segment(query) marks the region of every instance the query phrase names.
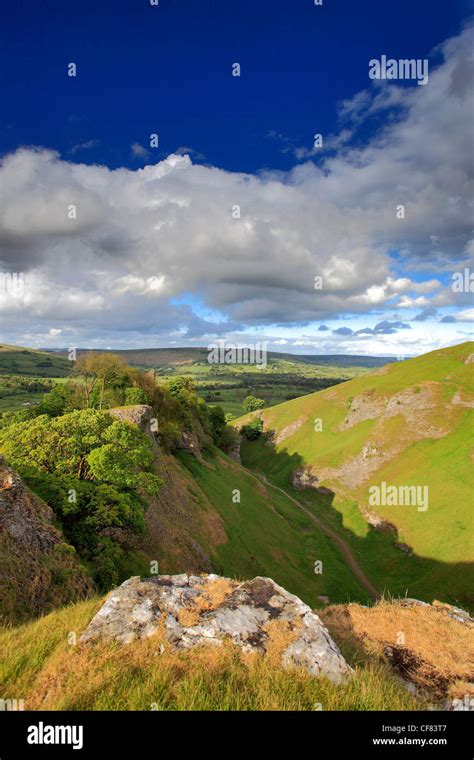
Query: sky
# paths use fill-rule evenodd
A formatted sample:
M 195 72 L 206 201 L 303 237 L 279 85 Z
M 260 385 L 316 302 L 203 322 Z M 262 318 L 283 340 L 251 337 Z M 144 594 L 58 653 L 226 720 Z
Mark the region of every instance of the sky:
M 245 345 L 266 341 L 270 350 L 307 354 L 345 353 L 406 357 L 472 339 L 474 332 L 473 133 L 473 3 L 466 0 L 358 0 L 198 0 L 106 0 L 73 4 L 55 0 L 18 0 L 3 8 L 0 29 L 0 77 L 3 85 L 0 118 L 0 342 L 39 347 L 121 348 L 207 345 L 218 338 Z M 395 61 L 394 78 L 372 78 L 373 62 L 384 58 Z M 407 79 L 396 62 L 407 59 L 418 65 Z

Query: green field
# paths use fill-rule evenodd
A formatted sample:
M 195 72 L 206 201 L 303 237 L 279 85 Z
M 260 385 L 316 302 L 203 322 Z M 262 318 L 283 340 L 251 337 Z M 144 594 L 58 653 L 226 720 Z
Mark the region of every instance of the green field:
M 371 357 L 300 357 L 282 354 L 268 354 L 268 365 L 264 369 L 253 365 L 212 365 L 207 362 L 208 349 L 200 348 L 184 349 L 157 349 L 113 351 L 131 366 L 144 370 L 155 369 L 158 380 L 180 375 L 189 376 L 194 379 L 199 396 L 212 405 L 220 405 L 226 413 L 230 413 L 237 417 L 244 413 L 243 402 L 248 394 L 264 400 L 266 407 L 322 389 L 337 383 L 369 372 L 371 367 L 381 365 L 383 360 Z M 15 376 L 63 380 L 71 374 L 71 365 L 65 353 L 42 352 L 31 349 L 0 344 L 0 412 L 20 410 L 41 401 L 43 393 L 2 394 L 2 376 Z
M 216 365 L 208 364 L 206 359 L 174 365 L 169 364 L 158 368 L 159 377 L 167 377 L 178 375 L 191 376 L 195 381 L 199 396 L 209 404 L 221 406 L 225 412 L 240 416 L 244 413 L 243 401 L 249 394 L 264 400 L 267 407 L 322 389 L 369 372 L 370 356 L 367 360 L 367 366 L 351 366 L 343 363 L 339 366 L 333 363 L 315 364 L 300 360 L 294 356 L 293 360 L 276 358 L 279 355 L 271 355 L 265 368 L 249 365 Z

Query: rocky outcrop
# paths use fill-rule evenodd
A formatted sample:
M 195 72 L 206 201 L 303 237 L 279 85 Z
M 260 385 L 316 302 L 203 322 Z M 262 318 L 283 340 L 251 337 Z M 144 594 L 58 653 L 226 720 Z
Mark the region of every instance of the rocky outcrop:
M 230 428 L 235 433 L 230 440 L 225 446 L 222 446 L 223 449 L 228 456 L 239 464 L 241 464 L 241 451 L 242 437 L 237 431 Z
M 307 421 L 308 417 L 306 416 L 301 416 L 293 422 L 283 428 L 279 431 L 269 431 L 266 444 L 275 447 L 297 432 L 302 425 Z
M 397 530 L 396 526 L 381 517 L 377 514 L 365 508 L 361 509 L 363 515 L 369 524 L 376 530 L 380 532 L 385 532 L 397 534 Z
M 194 456 L 199 460 L 202 460 L 202 454 L 200 446 L 198 437 L 194 431 L 189 431 L 183 430 L 180 437 L 179 448 L 190 453 Z
M 324 495 L 331 495 L 332 491 L 325 487 L 318 485 L 319 479 L 314 473 L 309 465 L 303 465 L 303 466 L 293 469 L 290 476 L 290 484 L 297 490 L 303 490 L 309 488 L 311 488 Z
M 153 417 L 153 410 L 151 406 L 144 404 L 133 405 L 113 408 L 107 410 L 110 415 L 122 422 L 128 422 L 136 425 L 144 432 L 149 432 L 150 421 Z
M 49 506 L 29 491 L 17 473 L 11 469 L 0 458 L 0 619 L 4 621 L 20 621 L 84 597 L 93 591 L 93 583 L 76 558 L 74 548 L 65 542 L 64 536 L 53 524 L 53 512 Z
M 214 575 L 191 576 L 184 574 L 173 576 L 158 576 L 142 580 L 135 576 L 113 591 L 80 638 L 83 643 L 115 641 L 125 644 L 151 636 L 160 629 L 171 644 L 178 648 L 185 649 L 198 645 L 221 646 L 224 640 L 229 640 L 246 653 L 276 654 L 283 667 L 303 667 L 309 674 L 326 676 L 336 683 L 342 682 L 351 674 L 351 670 L 318 616 L 297 597 L 289 593 L 270 579 L 259 577 L 241 583 Z

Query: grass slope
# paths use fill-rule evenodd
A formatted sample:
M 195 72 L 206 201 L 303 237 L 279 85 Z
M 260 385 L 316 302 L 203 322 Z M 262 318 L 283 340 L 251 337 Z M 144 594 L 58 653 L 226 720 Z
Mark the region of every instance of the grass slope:
M 387 589 L 396 594 L 408 593 L 431 601 L 435 597 L 472 606 L 473 566 L 474 555 L 472 540 L 473 516 L 472 434 L 474 409 L 473 364 L 468 360 L 474 351 L 474 343 L 466 343 L 403 362 L 389 365 L 375 372 L 326 390 L 284 403 L 263 411 L 264 427 L 278 436 L 273 447 L 263 440 L 243 446 L 243 464 L 266 473 L 276 483 L 310 504 L 320 517 L 340 530 L 369 576 L 381 590 Z M 429 505 L 426 511 L 418 511 L 416 506 L 369 506 L 369 487 L 383 482 L 395 485 L 419 485 L 428 487 Z M 289 484 L 291 471 L 306 466 L 322 485 L 335 494 L 325 499 L 313 490 L 296 493 Z M 362 514 L 367 509 L 396 527 L 396 532 L 374 530 Z M 396 547 L 396 543 L 408 544 L 414 554 L 409 556 Z M 322 431 L 318 430 L 314 420 L 322 420 Z
M 71 363 L 64 357 L 54 354 L 23 347 L 0 344 L 0 374 L 19 375 L 24 375 L 36 377 L 65 377 L 70 374 Z
M 173 650 L 166 644 L 163 651 L 159 633 L 146 640 L 127 646 L 108 645 L 86 646 L 77 643 L 82 632 L 104 600 L 92 599 L 60 610 L 18 628 L 0 628 L 0 699 L 24 699 L 25 710 L 307 710 L 402 710 L 419 709 L 425 706 L 410 695 L 383 662 L 365 662 L 356 666 L 354 675 L 347 684 L 336 686 L 326 679 L 312 677 L 298 670 L 283 670 L 271 656 L 242 659 L 238 650 L 232 646 L 196 648 L 190 652 Z
M 203 511 L 213 510 L 219 517 L 225 536 L 218 543 L 205 545 L 211 557 L 215 572 L 228 577 L 248 579 L 258 575 L 268 576 L 313 607 L 321 606 L 320 595 L 329 596 L 332 601 L 356 600 L 366 603 L 369 597 L 347 566 L 340 552 L 330 539 L 315 527 L 311 520 L 284 495 L 267 488 L 241 466 L 221 453 L 201 463 L 190 454 L 183 452 L 178 456 L 192 478 L 194 493 Z M 317 559 L 323 562 L 323 574 L 314 573 L 314 564 Z M 238 491 L 240 502 L 234 502 Z

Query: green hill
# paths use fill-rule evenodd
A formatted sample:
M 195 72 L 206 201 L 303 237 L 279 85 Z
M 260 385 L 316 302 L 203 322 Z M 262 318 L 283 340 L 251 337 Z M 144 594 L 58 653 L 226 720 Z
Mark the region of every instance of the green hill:
M 0 374 L 17 375 L 25 375 L 37 377 L 64 377 L 70 374 L 71 365 L 67 358 L 53 353 L 47 353 L 43 351 L 4 344 L 0 344 Z
M 361 565 L 380 590 L 426 598 L 436 596 L 472 602 L 474 552 L 472 541 L 473 515 L 472 435 L 474 410 L 473 366 L 474 346 L 471 342 L 427 354 L 417 358 L 387 366 L 329 389 L 286 402 L 262 412 L 267 438 L 243 446 L 243 463 L 266 473 L 274 483 L 291 493 L 297 493 L 292 486 L 312 485 L 298 494 L 324 519 L 344 534 Z M 421 500 L 411 505 L 374 503 L 374 488 L 384 484 L 398 488 L 418 486 L 428 498 L 427 507 Z M 234 423 L 238 428 L 245 418 Z
M 130 366 L 182 369 L 190 365 L 204 365 L 210 368 L 207 359 L 209 353 L 207 347 L 179 347 L 175 348 L 114 349 L 113 353 L 120 355 Z M 268 352 L 267 357 L 269 364 L 277 364 L 283 362 L 287 362 L 297 365 L 317 365 L 321 368 L 334 367 L 352 370 L 359 368 L 367 369 L 376 367 L 380 367 L 393 360 L 387 357 L 377 357 L 357 355 L 302 355 L 279 352 Z M 253 369 L 251 365 L 246 365 L 244 370 L 249 371 Z M 78 349 L 78 355 L 85 352 L 89 349 Z M 66 357 L 66 352 L 60 351 L 61 356 Z M 228 365 L 222 369 L 229 369 Z M 93 349 L 99 351 L 102 349 Z

